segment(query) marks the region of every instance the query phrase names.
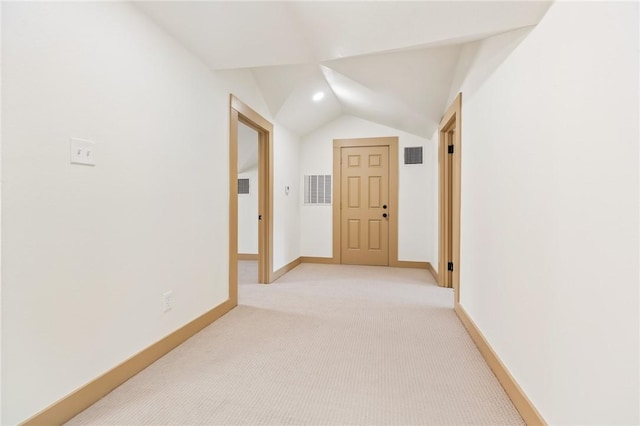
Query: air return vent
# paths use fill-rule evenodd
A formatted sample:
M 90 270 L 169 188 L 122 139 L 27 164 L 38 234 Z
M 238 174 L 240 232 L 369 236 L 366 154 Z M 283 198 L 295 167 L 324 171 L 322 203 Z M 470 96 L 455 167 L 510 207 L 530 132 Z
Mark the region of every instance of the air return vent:
M 331 205 L 331 195 L 332 175 L 304 175 L 304 204 L 309 205 Z
M 240 178 L 242 179 L 238 179 L 238 194 L 249 194 L 249 178 Z
M 405 147 L 404 152 L 404 164 L 423 164 L 423 151 L 422 147 Z

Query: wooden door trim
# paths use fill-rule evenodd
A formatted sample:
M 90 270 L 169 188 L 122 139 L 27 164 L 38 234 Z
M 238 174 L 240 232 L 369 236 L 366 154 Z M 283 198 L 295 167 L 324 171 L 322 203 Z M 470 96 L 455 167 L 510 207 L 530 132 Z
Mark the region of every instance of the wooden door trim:
M 460 297 L 460 282 L 459 278 L 460 264 L 460 218 L 461 176 L 461 93 L 459 93 L 447 110 L 442 119 L 439 126 L 439 240 L 438 285 L 445 287 L 452 287 L 455 291 L 455 304 L 459 303 Z M 445 193 L 448 185 L 447 172 L 447 142 L 446 133 L 455 127 L 453 142 L 454 148 L 453 160 L 452 207 L 451 213 L 445 199 Z M 447 282 L 447 264 L 448 260 L 445 255 L 447 243 L 445 237 L 448 225 L 452 227 L 452 261 L 454 265 L 454 269 L 451 275 L 451 282 Z
M 375 137 L 371 138 L 334 139 L 333 144 L 333 253 L 333 263 L 337 264 L 341 264 L 341 220 L 340 211 L 341 189 L 341 170 L 340 161 L 342 148 L 352 147 L 387 146 L 389 150 L 389 251 L 389 266 L 399 266 L 398 257 L 398 170 L 399 166 L 398 161 L 398 137 Z
M 519 385 L 487 340 L 483 334 L 465 310 L 460 304 L 456 304 L 454 310 L 483 357 L 503 388 L 524 421 L 528 425 L 535 425 L 546 426 L 547 423 Z
M 259 224 L 259 248 L 258 252 L 259 272 L 259 283 L 269 283 L 273 281 L 273 255 L 272 251 L 273 231 L 273 124 L 259 114 L 254 110 L 234 96 L 230 94 L 229 170 L 229 296 L 236 306 L 237 302 L 238 218 L 237 195 L 237 164 L 238 124 L 242 123 L 256 130 L 259 135 L 259 212 L 263 219 Z

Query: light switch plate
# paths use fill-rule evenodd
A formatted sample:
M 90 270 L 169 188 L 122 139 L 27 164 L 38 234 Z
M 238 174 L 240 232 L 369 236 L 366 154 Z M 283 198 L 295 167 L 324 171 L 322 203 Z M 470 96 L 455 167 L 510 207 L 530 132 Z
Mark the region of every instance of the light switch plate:
M 79 139 L 75 138 L 71 138 L 70 143 L 70 162 L 73 164 L 78 164 L 95 166 L 95 143 L 91 141 L 87 140 Z
M 171 290 L 164 293 L 163 294 L 163 298 L 164 312 L 168 312 L 168 311 L 172 310 L 173 304 L 173 291 Z

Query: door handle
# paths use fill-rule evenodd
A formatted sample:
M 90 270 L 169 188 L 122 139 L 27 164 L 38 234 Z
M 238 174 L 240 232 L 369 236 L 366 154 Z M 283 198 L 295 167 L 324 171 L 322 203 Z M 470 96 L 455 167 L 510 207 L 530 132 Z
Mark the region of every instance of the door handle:
M 383 209 L 387 209 L 387 205 L 386 204 L 382 206 Z
M 387 213 L 383 213 L 382 217 L 383 215 L 383 218 L 387 218 L 388 214 L 387 216 Z

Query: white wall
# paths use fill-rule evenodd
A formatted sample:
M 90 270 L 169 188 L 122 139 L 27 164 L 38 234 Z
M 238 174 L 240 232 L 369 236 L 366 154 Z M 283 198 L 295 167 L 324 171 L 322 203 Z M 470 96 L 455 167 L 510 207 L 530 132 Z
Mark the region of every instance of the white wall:
M 2 352 L 2 424 L 20 422 L 227 299 L 228 295 L 228 95 L 232 92 L 268 118 L 267 109 L 250 72 L 212 72 L 128 3 L 2 3 L 2 185 Z M 94 167 L 69 165 L 69 140 L 72 136 L 96 141 L 98 164 Z M 274 257 L 291 257 L 299 240 L 295 214 L 287 231 L 296 241 L 287 247 L 275 246 Z M 162 292 L 174 290 L 174 309 L 163 314 Z M 283 131 L 283 143 L 276 134 L 275 145 L 289 148 L 295 138 Z M 289 155 L 285 148 L 275 155 Z
M 238 194 L 238 253 L 247 254 L 258 254 L 258 215 L 259 206 L 258 155 L 259 135 L 257 131 L 242 123 L 238 123 L 238 138 L 237 151 L 238 165 L 238 178 L 244 178 L 249 179 L 249 194 Z
M 258 254 L 258 212 L 259 208 L 258 203 L 258 169 L 254 168 L 243 173 L 238 173 L 238 178 L 248 178 L 250 190 L 249 194 L 238 194 L 238 253 L 247 254 Z
M 433 257 L 433 239 L 437 238 L 437 234 L 433 235 L 434 223 L 437 219 L 432 204 L 433 194 L 437 189 L 432 171 L 437 168 L 437 156 L 430 141 L 402 131 L 352 116 L 343 116 L 302 138 L 299 182 L 302 182 L 303 176 L 313 174 L 333 174 L 333 139 L 349 138 L 399 136 L 399 228 L 398 232 L 399 242 L 398 254 L 399 260 L 412 261 L 431 261 Z M 305 256 L 332 257 L 332 206 L 305 206 L 301 207 L 301 254 Z M 423 163 L 419 165 L 404 165 L 404 148 L 408 146 L 423 146 Z M 301 192 L 304 186 L 300 183 Z
M 300 256 L 300 218 L 299 173 L 299 150 L 300 140 L 298 136 L 290 132 L 287 128 L 275 123 L 274 127 L 273 166 L 273 200 L 274 204 L 273 243 L 273 269 L 277 270 L 286 265 Z M 238 253 L 258 254 L 258 172 L 257 163 L 255 168 L 239 174 L 239 178 L 245 177 L 250 179 L 250 195 L 238 194 Z M 247 149 L 247 142 L 238 146 L 243 146 Z M 255 142 L 257 150 L 257 138 Z
M 461 87 L 452 88 L 452 96 L 460 89 L 463 93 L 462 124 L 461 303 L 531 400 L 550 424 L 639 424 L 639 343 L 638 290 L 639 286 L 638 215 L 638 3 L 588 3 L 554 3 L 540 24 L 528 34 L 517 32 L 492 38 L 465 49 L 460 64 L 464 69 Z
M 2 372 L 2 330 L 2 316 L 0 313 L 0 384 L 3 382 Z M 2 244 L 0 244 L 0 308 L 2 305 Z M 1 150 L 2 145 L 1 141 L 2 135 L 2 115 L 0 112 L 0 176 L 2 171 Z M 2 179 L 0 179 L 0 224 L 2 221 Z M 0 4 L 0 51 L 1 53 L 2 39 L 2 8 Z M 2 420 L 2 386 L 0 385 L 0 423 Z M 1 111 L 2 89 L 2 82 L 0 77 L 0 111 Z M 2 56 L 0 52 L 0 76 L 2 75 Z M 0 241 L 2 241 L 2 228 L 0 225 Z
M 273 169 L 273 198 L 274 208 L 273 214 L 274 218 L 273 229 L 273 269 L 277 270 L 301 256 L 300 247 L 300 195 L 299 176 L 300 138 L 298 136 L 276 122 L 274 126 Z M 284 190 L 286 186 L 290 187 L 288 193 Z
M 429 204 L 431 213 L 430 236 L 430 246 L 431 254 L 430 263 L 434 270 L 438 273 L 439 257 L 439 195 L 439 152 L 439 131 L 437 128 L 429 140 L 431 141 L 427 147 L 433 160 L 433 168 L 429 171 L 432 191 L 431 191 Z

